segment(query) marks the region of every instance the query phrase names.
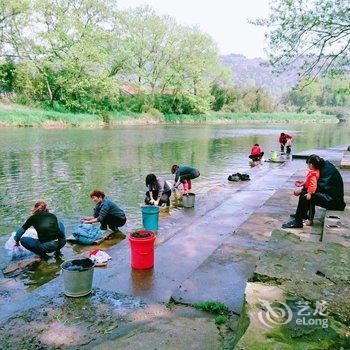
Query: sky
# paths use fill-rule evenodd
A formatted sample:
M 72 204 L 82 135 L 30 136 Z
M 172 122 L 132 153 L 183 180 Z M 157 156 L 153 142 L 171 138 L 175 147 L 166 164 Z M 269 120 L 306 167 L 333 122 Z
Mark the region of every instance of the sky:
M 266 58 L 264 51 L 264 28 L 258 27 L 246 22 L 250 19 L 263 17 L 267 17 L 269 12 L 268 4 L 269 0 L 166 0 L 118 0 L 118 4 L 121 9 L 131 8 L 146 4 L 154 8 L 158 14 L 166 14 L 176 18 L 179 23 L 192 26 L 196 25 L 200 27 L 202 31 L 212 36 L 218 45 L 221 54 L 231 54 L 229 53 L 243 54 L 249 58 L 261 57 Z

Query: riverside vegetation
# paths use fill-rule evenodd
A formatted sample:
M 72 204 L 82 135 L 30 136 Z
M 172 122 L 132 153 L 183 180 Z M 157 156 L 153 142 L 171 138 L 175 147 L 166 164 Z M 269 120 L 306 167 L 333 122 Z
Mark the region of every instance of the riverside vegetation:
M 198 28 L 180 25 L 171 17 L 158 15 L 152 8 L 145 6 L 122 11 L 110 0 L 46 0 L 3 0 L 0 4 L 0 96 L 16 104 L 9 107 L 0 107 L 2 126 L 66 125 L 91 126 L 119 123 L 176 122 L 208 122 L 267 121 L 271 122 L 329 120 L 333 117 L 323 117 L 322 113 L 339 115 L 338 111 L 329 111 L 328 106 L 347 109 L 349 105 L 349 79 L 344 71 L 308 82 L 308 88 L 304 89 L 304 81 L 278 101 L 274 100 L 263 88 L 234 85 L 233 71 L 223 64 L 214 40 Z M 315 115 L 297 115 L 293 112 L 309 113 Z M 25 105 L 31 108 L 22 108 L 17 105 Z
M 0 105 L 0 126 L 5 127 L 13 127 L 17 126 L 26 127 L 65 127 L 69 126 L 78 127 L 102 127 L 108 125 L 116 125 L 129 124 L 127 125 L 166 123 L 248 123 L 252 122 L 257 123 L 283 123 L 287 122 L 296 123 L 324 122 L 329 123 L 333 123 L 337 122 L 337 117 L 330 115 L 300 113 L 225 113 L 213 112 L 210 114 L 186 115 L 166 114 L 164 115 L 158 112 L 153 114 L 147 113 L 142 114 L 129 112 L 110 112 L 103 115 L 94 114 L 72 113 L 65 113 L 19 106 L 7 106 L 5 107 Z

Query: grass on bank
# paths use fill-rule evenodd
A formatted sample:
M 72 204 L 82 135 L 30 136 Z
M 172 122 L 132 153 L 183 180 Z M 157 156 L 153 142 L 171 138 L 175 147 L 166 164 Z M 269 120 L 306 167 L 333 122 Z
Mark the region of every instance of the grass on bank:
M 48 126 L 46 127 L 55 126 L 64 126 L 68 125 L 73 126 L 94 126 L 103 125 L 102 118 L 96 115 L 86 114 L 63 113 L 39 109 L 16 106 L 0 106 L 0 126 L 16 126 L 21 127 Z
M 215 315 L 216 315 L 214 322 L 216 325 L 226 324 L 228 322 L 230 313 L 228 307 L 224 304 L 220 302 L 214 301 L 209 301 L 211 300 L 207 301 L 204 301 L 200 303 L 194 304 L 193 306 L 197 309 L 211 313 Z
M 266 123 L 264 122 L 277 123 L 290 123 L 327 122 L 336 122 L 338 121 L 336 117 L 332 115 L 317 114 L 297 113 L 282 112 L 266 113 L 224 113 L 216 112 L 218 113 L 195 115 L 165 115 L 165 121 L 168 122 L 182 123 L 201 122 L 205 123 L 216 122 L 236 122 L 241 123 L 258 122 Z
M 126 124 L 145 124 L 168 123 L 247 123 L 251 122 L 260 123 L 284 123 L 337 122 L 337 118 L 333 116 L 318 114 L 284 113 L 217 113 L 194 115 L 177 115 L 169 114 L 163 116 L 160 112 L 148 114 L 141 114 L 129 112 L 114 112 L 103 115 L 64 113 L 33 108 L 15 105 L 0 105 L 0 126 L 5 126 L 32 127 L 36 126 L 47 127 L 64 127 L 68 126 L 85 127 L 100 127 L 106 125 L 107 119 L 111 125 Z

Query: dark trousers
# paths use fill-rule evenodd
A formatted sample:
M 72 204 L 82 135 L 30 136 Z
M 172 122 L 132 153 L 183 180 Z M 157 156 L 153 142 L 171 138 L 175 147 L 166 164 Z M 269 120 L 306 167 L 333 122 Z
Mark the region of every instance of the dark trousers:
M 57 252 L 66 244 L 66 240 L 67 239 L 63 238 L 65 235 L 65 228 L 62 222 L 57 223 L 62 234 L 63 234 L 63 237 L 58 239 L 46 242 L 42 242 L 37 239 L 30 237 L 21 237 L 20 242 L 23 247 L 32 252 L 40 256 L 45 256 L 47 252 L 48 253 Z
M 126 218 L 124 216 L 123 218 L 112 215 L 107 215 L 104 220 L 100 222 L 100 229 L 103 230 L 107 230 L 107 225 L 112 231 L 117 232 L 119 227 L 123 226 L 126 222 Z
M 291 153 L 291 146 L 286 146 L 286 153 L 289 154 Z M 285 144 L 281 144 L 281 152 L 283 152 L 284 154 Z
M 47 252 L 48 253 L 57 252 L 66 244 L 66 239 L 64 238 L 60 238 L 60 239 L 47 242 L 41 242 L 37 239 L 30 237 L 22 237 L 20 240 L 21 245 L 28 250 L 40 256 L 45 256 Z
M 200 176 L 200 172 L 197 170 L 194 171 L 194 172 L 186 174 L 182 174 L 180 177 L 180 179 L 181 181 L 186 180 L 191 180 L 196 178 Z
M 326 194 L 317 192 L 313 194 L 310 200 L 306 200 L 305 193 L 307 192 L 302 191 L 301 196 L 300 194 L 296 212 L 295 217 L 296 221 L 301 221 L 307 218 L 313 219 L 315 212 L 315 206 L 319 206 L 328 210 L 344 210 L 344 202 L 334 199 L 330 196 Z
M 249 155 L 249 158 L 253 160 L 253 161 L 257 161 L 261 160 L 262 156 L 263 158 L 264 152 L 259 153 L 261 154 L 255 155 Z
M 170 206 L 170 201 L 171 191 L 166 191 L 168 192 L 163 192 L 163 193 L 159 201 L 158 206 L 160 206 L 163 204 L 167 204 L 165 205 Z M 146 195 L 145 200 L 145 204 L 148 205 L 150 204 L 150 200 L 151 200 L 149 191 L 147 191 L 145 195 Z M 154 198 L 158 198 L 158 193 L 157 191 L 153 191 L 152 193 Z

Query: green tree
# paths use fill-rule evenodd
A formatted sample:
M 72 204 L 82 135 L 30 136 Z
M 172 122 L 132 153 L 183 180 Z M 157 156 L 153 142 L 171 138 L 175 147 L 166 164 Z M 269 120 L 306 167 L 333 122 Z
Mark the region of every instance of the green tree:
M 268 39 L 270 60 L 273 66 L 279 70 L 283 70 L 288 66 L 292 64 L 300 64 L 302 72 L 302 77 L 306 77 L 311 76 L 316 77 L 334 67 L 339 67 L 348 65 L 349 61 L 350 39 L 350 8 L 348 0 L 274 0 L 271 2 L 270 15 L 269 19 L 257 19 L 254 23 L 267 28 L 266 38 Z
M 227 98 L 225 89 L 215 84 L 214 84 L 211 89 L 211 94 L 213 95 L 214 99 L 211 106 L 214 111 L 220 111 L 225 104 Z
M 321 107 L 341 107 L 350 108 L 350 95 L 349 91 L 350 81 L 350 76 L 337 75 L 335 76 L 330 76 L 316 80 L 308 81 L 302 80 L 299 85 L 290 91 L 285 98 L 285 101 L 290 103 L 299 109 L 299 111 L 306 111 L 311 112 L 325 110 Z
M 33 84 L 18 85 L 20 91 L 24 94 L 24 87 L 29 87 L 26 96 L 45 101 L 52 107 L 56 101 L 72 111 L 85 110 L 93 112 L 98 105 L 103 109 L 108 95 L 114 100 L 113 90 L 118 91 L 114 86 L 114 80 L 107 77 L 110 69 L 107 65 L 108 59 L 108 46 L 111 41 L 111 31 L 108 27 L 110 16 L 110 9 L 103 0 L 38 0 L 32 2 L 26 10 L 15 17 L 9 24 L 10 30 L 3 36 L 6 47 L 5 55 L 15 58 L 21 67 L 20 71 L 24 76 L 17 77 L 20 82 L 32 78 Z
M 17 12 L 11 11 L 11 2 L 6 0 L 6 12 L 14 15 L 4 17 L 2 55 L 15 61 L 17 65 L 15 87 L 18 98 L 24 102 L 36 101 L 50 108 L 74 111 L 96 112 L 126 108 L 141 112 L 152 110 L 155 106 L 175 113 L 202 113 L 210 109 L 212 98 L 210 91 L 212 84 L 223 84 L 230 79 L 229 70 L 222 65 L 216 46 L 212 38 L 202 33 L 199 29 L 180 25 L 171 17 L 158 15 L 149 7 L 142 7 L 126 11 L 117 10 L 112 0 L 30 0 Z M 134 85 L 139 92 L 139 96 L 119 96 L 119 85 L 128 83 Z
M 7 59 L 1 64 L 0 65 L 0 93 L 8 94 L 13 92 L 15 88 L 16 72 L 16 67 L 13 61 Z

